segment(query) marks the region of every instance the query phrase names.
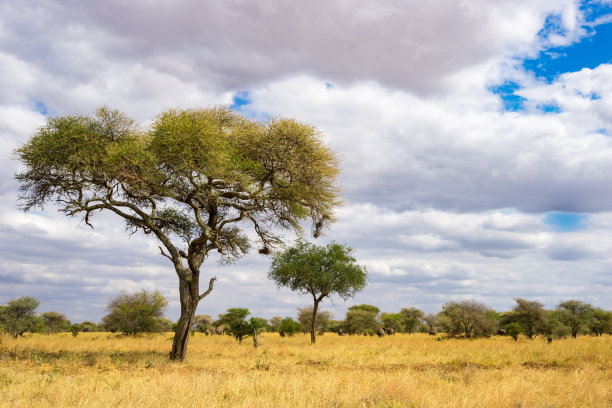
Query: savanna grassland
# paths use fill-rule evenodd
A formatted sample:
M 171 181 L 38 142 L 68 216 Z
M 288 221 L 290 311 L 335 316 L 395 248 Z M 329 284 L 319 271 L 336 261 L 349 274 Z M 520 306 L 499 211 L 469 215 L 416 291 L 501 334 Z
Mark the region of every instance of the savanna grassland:
M 0 337 L 0 407 L 331 407 L 612 407 L 612 336 L 557 340 L 549 344 L 543 339 L 513 341 L 509 336 L 470 340 L 451 339 L 445 340 L 422 334 L 388 336 L 383 338 L 327 334 L 318 338 L 316 346 L 311 346 L 306 334 L 284 339 L 273 333 L 263 335 L 260 348 L 255 349 L 249 338 L 240 345 L 229 336 L 205 336 L 197 333 L 190 341 L 188 357 L 184 363 L 172 363 L 168 357 L 172 334 L 164 334 L 129 337 L 106 333 L 83 333 L 76 337 L 64 333 L 54 335 L 28 334 L 23 338 Z

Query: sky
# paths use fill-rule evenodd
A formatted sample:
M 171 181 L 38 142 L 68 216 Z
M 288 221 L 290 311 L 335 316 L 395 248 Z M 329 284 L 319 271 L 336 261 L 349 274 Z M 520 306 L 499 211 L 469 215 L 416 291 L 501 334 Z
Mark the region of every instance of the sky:
M 164 109 L 228 105 L 248 117 L 263 121 L 276 117 L 295 118 L 318 128 L 329 146 L 341 157 L 340 183 L 344 205 L 337 210 L 337 220 L 316 243 L 321 245 L 334 241 L 348 245 L 369 273 L 369 286 L 351 300 L 327 299 L 321 305 L 341 320 L 351 304 L 373 303 L 386 313 L 410 307 L 436 313 L 448 301 L 474 299 L 500 311 L 511 309 L 517 296 L 554 308 L 562 300 L 579 299 L 610 311 L 612 301 L 612 0 L 430 0 L 314 0 L 306 2 L 275 0 L 77 1 L 1 0 L 0 9 L 0 305 L 22 295 L 40 299 L 39 312 L 57 311 L 72 321 L 100 321 L 110 299 L 124 291 L 160 290 L 170 301 L 165 315 L 174 320 L 179 316 L 178 277 L 151 237 L 126 234 L 122 221 L 110 214 L 96 217 L 93 230 L 77 218 L 67 218 L 51 207 L 23 214 L 18 209 L 18 185 L 13 176 L 21 167 L 12 153 L 52 116 L 90 114 L 102 104 L 121 110 L 145 126 Z M 267 279 L 271 257 L 253 253 L 230 266 L 221 266 L 213 256 L 204 263 L 201 280 L 218 277 L 214 291 L 200 303 L 197 313 L 215 316 L 231 307 L 245 307 L 259 317 L 292 316 L 313 300 L 281 288 Z

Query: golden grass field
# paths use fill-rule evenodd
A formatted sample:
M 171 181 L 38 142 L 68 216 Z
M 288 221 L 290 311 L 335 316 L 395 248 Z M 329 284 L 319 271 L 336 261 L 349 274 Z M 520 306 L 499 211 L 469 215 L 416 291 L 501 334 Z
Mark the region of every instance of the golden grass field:
M 438 341 L 436 337 L 421 334 L 388 336 L 384 338 L 327 334 L 318 338 L 316 346 L 311 346 L 307 335 L 285 338 L 272 333 L 265 334 L 257 350 L 248 338 L 240 345 L 230 337 L 195 335 L 190 341 L 187 360 L 182 363 L 171 363 L 168 358 L 172 334 L 164 334 L 130 337 L 106 333 L 83 333 L 76 337 L 63 333 L 55 335 L 28 334 L 18 340 L 2 335 L 0 347 L 0 407 L 328 407 L 612 407 L 612 336 L 557 340 L 549 344 L 543 339 L 513 341 L 509 336 L 472 340 L 453 339 Z

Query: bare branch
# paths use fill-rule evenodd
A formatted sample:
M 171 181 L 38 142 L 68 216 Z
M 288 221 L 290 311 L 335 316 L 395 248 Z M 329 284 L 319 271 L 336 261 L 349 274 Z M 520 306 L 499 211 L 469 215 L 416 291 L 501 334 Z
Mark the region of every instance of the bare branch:
M 214 283 L 217 279 L 218 278 L 214 277 L 210 279 L 209 283 L 209 287 L 204 293 L 199 296 L 199 300 L 201 300 L 209 294 L 210 294 L 213 289 Z
M 174 260 L 162 250 L 164 249 L 160 246 L 157 247 L 160 249 L 161 255 L 162 255 L 172 261 Z

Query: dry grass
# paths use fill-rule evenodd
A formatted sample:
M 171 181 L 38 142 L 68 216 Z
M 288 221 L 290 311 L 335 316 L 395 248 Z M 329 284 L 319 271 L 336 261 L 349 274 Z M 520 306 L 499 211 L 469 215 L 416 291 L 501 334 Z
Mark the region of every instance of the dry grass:
M 104 333 L 84 333 L 75 338 L 68 334 L 51 335 L 31 335 L 15 340 L 2 336 L 0 347 L 0 407 L 203 407 L 578 407 L 612 407 L 612 336 L 557 340 L 548 345 L 544 339 L 513 341 L 510 337 L 475 340 L 438 340 L 428 335 L 398 335 L 382 338 L 327 335 L 320 337 L 316 346 L 309 346 L 308 337 L 282 338 L 274 334 L 264 335 L 260 349 L 254 349 L 248 339 L 241 346 L 228 336 L 208 337 L 198 334 L 190 340 L 188 360 L 181 364 L 168 361 L 171 334 L 156 335 L 130 338 Z

